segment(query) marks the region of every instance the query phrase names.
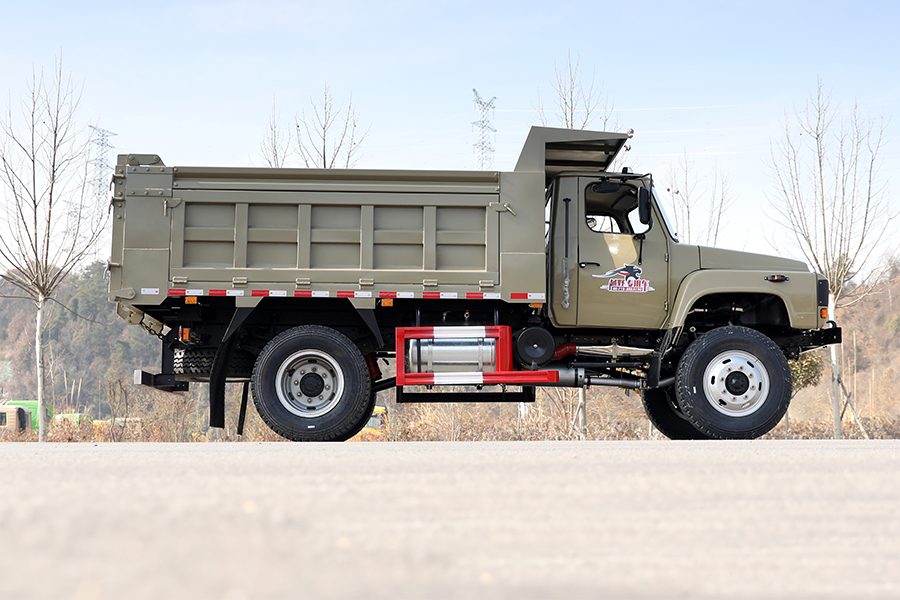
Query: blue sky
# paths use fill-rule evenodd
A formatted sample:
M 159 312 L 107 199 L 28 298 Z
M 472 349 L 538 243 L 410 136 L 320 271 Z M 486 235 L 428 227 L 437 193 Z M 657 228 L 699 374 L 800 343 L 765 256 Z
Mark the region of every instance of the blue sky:
M 641 170 L 661 175 L 686 151 L 699 178 L 716 164 L 728 174 L 735 201 L 721 246 L 766 250 L 758 231 L 767 229 L 769 141 L 779 134 L 785 112 L 801 107 L 819 77 L 844 109 L 858 103 L 862 112 L 891 119 L 882 173 L 895 185 L 900 182 L 900 48 L 896 28 L 900 20 L 900 2 L 463 2 L 285 2 L 276 0 L 216 2 L 0 2 L 0 92 L 16 101 L 33 66 L 49 68 L 61 53 L 66 69 L 83 85 L 82 118 L 119 134 L 112 140 L 120 151 L 159 153 L 168 164 L 259 165 L 259 147 L 274 97 L 286 124 L 327 82 L 337 100 L 352 96 L 363 122 L 372 126 L 359 167 L 383 168 L 474 169 L 473 86 L 487 99 L 496 95 L 494 168 L 511 170 L 529 126 L 536 123 L 537 93 L 549 100 L 555 65 L 564 65 L 568 51 L 580 57 L 582 71 L 595 74 L 614 103 L 619 130 L 635 129 L 631 161 Z

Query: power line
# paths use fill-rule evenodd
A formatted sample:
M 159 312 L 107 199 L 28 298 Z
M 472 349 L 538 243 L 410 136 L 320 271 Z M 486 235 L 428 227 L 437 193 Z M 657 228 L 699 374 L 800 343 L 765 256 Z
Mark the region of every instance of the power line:
M 479 129 L 479 135 L 478 140 L 474 146 L 479 171 L 480 170 L 490 170 L 492 167 L 493 148 L 490 142 L 489 133 L 497 131 L 491 124 L 488 119 L 488 111 L 494 110 L 494 102 L 497 97 L 493 97 L 488 101 L 484 101 L 479 94 L 476 89 L 472 88 L 475 96 L 475 105 L 481 115 L 479 120 L 471 123 Z

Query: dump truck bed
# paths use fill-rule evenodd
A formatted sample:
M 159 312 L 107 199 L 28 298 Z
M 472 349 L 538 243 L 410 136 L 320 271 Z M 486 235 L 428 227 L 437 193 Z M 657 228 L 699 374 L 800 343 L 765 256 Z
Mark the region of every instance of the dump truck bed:
M 154 155 L 120 155 L 116 175 L 115 220 L 110 299 L 137 305 L 154 305 L 171 295 L 290 296 L 336 297 L 347 294 L 358 297 L 466 297 L 466 293 L 517 302 L 546 299 L 543 210 L 544 173 L 526 173 L 167 167 Z

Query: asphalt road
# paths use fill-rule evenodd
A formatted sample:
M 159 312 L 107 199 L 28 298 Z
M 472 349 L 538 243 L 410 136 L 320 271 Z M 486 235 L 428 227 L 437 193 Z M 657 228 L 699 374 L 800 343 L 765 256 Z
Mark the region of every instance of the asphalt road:
M 900 441 L 792 442 L 647 442 L 251 444 L 0 444 L 0 599 L 249 598 L 900 598 Z

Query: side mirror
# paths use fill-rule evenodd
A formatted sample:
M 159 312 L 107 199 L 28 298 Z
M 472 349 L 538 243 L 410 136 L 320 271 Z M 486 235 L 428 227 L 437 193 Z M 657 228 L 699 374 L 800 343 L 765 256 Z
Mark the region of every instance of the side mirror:
M 652 217 L 650 197 L 648 189 L 642 186 L 638 191 L 638 203 L 639 219 L 642 224 L 650 226 L 652 223 Z

